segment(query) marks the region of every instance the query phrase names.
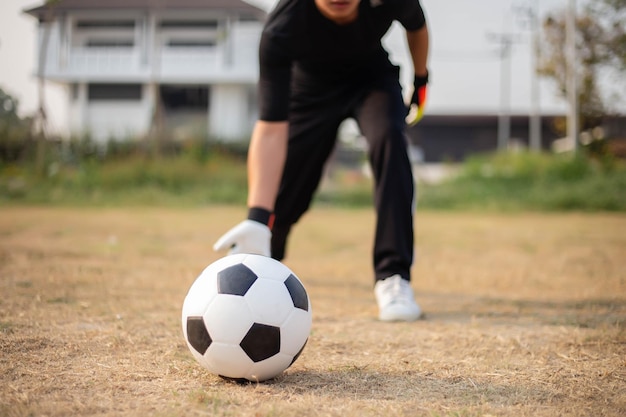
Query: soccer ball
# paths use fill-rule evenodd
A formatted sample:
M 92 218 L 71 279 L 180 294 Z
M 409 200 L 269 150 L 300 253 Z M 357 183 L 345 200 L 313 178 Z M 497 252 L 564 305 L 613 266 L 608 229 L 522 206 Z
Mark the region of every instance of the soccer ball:
M 276 377 L 294 363 L 304 348 L 310 333 L 312 317 L 310 300 L 302 283 L 290 269 L 280 262 L 271 258 L 253 254 L 238 254 L 224 257 L 206 267 L 191 286 L 183 304 L 182 313 L 182 326 L 185 339 L 192 354 L 201 365 L 212 373 L 228 379 L 256 381 L 263 381 Z

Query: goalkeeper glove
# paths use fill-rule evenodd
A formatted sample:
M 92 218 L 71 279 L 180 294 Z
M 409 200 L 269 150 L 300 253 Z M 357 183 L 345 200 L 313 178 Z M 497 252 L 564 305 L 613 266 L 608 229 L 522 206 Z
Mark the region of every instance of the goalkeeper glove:
M 251 208 L 247 219 L 243 221 L 231 229 L 218 239 L 212 248 L 216 251 L 220 251 L 229 249 L 229 255 L 242 253 L 255 254 L 266 256 L 271 256 L 271 229 L 266 223 L 270 222 L 272 216 L 267 210 L 256 208 Z
M 427 95 L 427 86 L 429 79 L 428 71 L 425 76 L 421 76 L 415 75 L 414 80 L 414 90 L 410 101 L 408 114 L 406 118 L 406 121 L 409 126 L 413 126 L 419 122 L 423 116 Z

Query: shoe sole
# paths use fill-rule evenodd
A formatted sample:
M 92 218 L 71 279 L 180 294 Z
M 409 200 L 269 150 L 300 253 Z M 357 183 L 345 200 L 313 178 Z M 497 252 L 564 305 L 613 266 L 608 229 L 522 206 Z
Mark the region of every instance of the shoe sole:
M 410 322 L 418 320 L 422 315 L 421 311 L 416 314 L 415 313 L 409 314 L 404 313 L 392 312 L 383 313 L 379 314 L 379 320 L 387 322 Z

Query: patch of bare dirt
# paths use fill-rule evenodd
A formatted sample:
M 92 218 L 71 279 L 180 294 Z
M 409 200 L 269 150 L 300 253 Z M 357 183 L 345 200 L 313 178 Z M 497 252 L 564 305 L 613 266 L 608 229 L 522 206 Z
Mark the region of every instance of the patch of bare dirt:
M 182 338 L 180 311 L 186 291 L 203 268 L 220 256 L 210 249 L 216 238 L 244 215 L 243 210 L 225 206 L 199 209 L 132 209 L 2 208 L 0 216 L 0 415 L 12 416 L 177 416 L 181 415 L 252 416 L 626 416 L 626 218 L 622 215 L 588 214 L 514 214 L 418 213 L 416 220 L 417 255 L 413 286 L 427 317 L 419 322 L 390 324 L 377 322 L 370 260 L 373 220 L 371 210 L 315 209 L 296 227 L 286 264 L 302 278 L 312 299 L 314 319 L 312 333 L 302 357 L 279 378 L 264 384 L 236 385 L 209 374 L 196 364 Z

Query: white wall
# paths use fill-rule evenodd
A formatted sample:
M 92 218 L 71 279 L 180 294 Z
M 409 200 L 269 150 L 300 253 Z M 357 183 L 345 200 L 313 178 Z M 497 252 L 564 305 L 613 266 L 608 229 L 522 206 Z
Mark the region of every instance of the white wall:
M 74 133 L 89 133 L 94 140 L 100 143 L 106 143 L 110 138 L 121 139 L 132 139 L 146 134 L 150 126 L 154 100 L 152 90 L 148 85 L 143 85 L 142 101 L 106 101 L 86 102 L 83 110 L 76 108 L 75 116 L 83 118 L 82 130 Z
M 211 90 L 209 117 L 209 129 L 210 135 L 218 139 L 226 141 L 246 139 L 250 133 L 252 124 L 250 110 L 250 88 L 244 85 L 233 85 L 223 84 L 221 85 L 212 85 Z
M 145 109 L 133 103 L 123 102 L 112 102 L 108 103 L 103 103 L 91 104 L 86 112 L 87 123 L 93 139 L 100 143 L 106 143 L 110 138 L 121 139 L 125 139 L 132 138 L 145 133 L 147 128 L 148 116 Z
M 233 60 L 232 64 L 235 70 L 242 70 L 246 73 L 251 70 L 255 75 L 255 80 L 258 73 L 258 47 L 260 39 L 262 27 L 258 22 L 236 22 L 231 33 L 233 49 Z

